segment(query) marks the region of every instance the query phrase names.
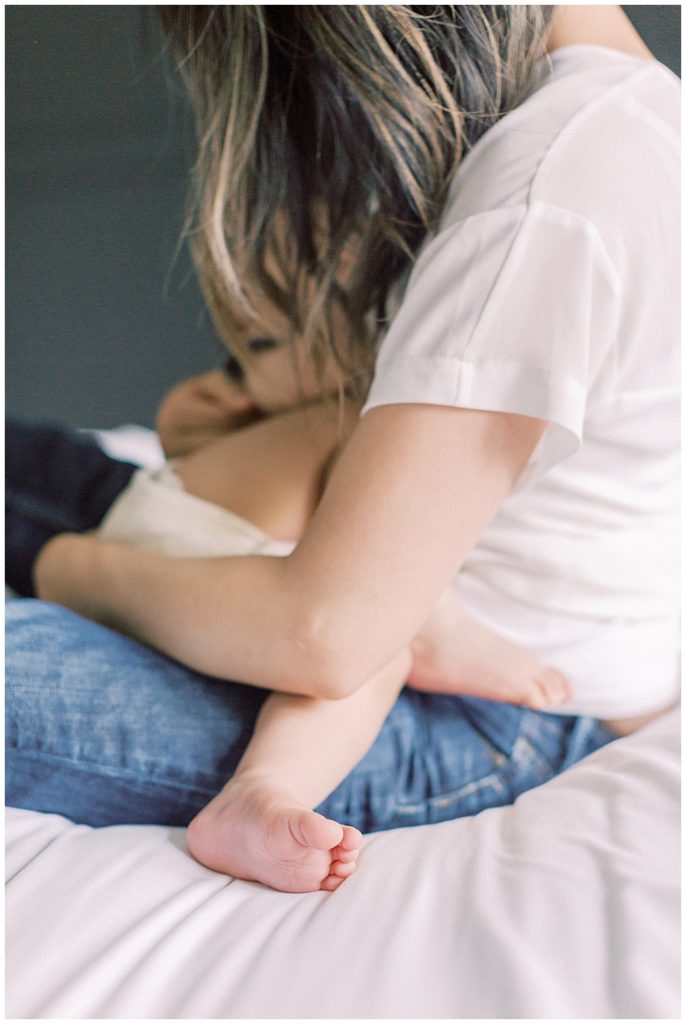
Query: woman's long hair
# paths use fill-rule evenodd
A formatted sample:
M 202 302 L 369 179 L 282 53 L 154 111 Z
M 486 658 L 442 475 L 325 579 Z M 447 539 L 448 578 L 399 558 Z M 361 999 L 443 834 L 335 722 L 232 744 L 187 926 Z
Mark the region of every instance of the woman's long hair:
M 333 354 L 349 393 L 362 398 L 368 386 L 379 339 L 385 325 L 389 289 L 413 260 L 422 240 L 437 226 L 450 182 L 463 156 L 486 130 L 523 100 L 532 87 L 554 7 L 533 6 L 315 5 L 161 6 L 163 27 L 191 93 L 199 144 L 185 226 L 203 290 L 218 332 L 231 348 L 232 327 L 254 314 L 245 287 L 248 280 L 284 313 L 305 339 L 316 369 L 327 351 Z M 350 331 L 334 338 L 331 313 L 336 303 L 347 314 Z M 346 257 L 350 273 L 344 291 L 335 277 Z

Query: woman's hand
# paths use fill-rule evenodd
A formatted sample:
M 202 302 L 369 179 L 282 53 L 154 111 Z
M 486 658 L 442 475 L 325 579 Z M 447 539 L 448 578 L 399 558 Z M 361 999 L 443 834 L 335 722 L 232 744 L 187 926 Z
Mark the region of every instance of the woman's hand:
M 264 416 L 262 412 L 244 392 L 230 380 L 222 369 L 218 368 L 186 380 L 175 386 L 164 398 L 157 412 L 156 427 L 165 455 L 169 458 L 185 455 L 211 442 Z

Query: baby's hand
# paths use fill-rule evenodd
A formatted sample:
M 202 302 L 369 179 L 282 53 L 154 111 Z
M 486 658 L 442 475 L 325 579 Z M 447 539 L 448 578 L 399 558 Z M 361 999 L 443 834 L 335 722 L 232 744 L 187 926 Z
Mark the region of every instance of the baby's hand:
M 264 414 L 240 388 L 230 380 L 222 369 L 216 369 L 184 381 L 174 387 L 163 399 L 156 416 L 156 427 L 163 450 L 168 458 L 186 455 L 254 421 L 264 418 Z

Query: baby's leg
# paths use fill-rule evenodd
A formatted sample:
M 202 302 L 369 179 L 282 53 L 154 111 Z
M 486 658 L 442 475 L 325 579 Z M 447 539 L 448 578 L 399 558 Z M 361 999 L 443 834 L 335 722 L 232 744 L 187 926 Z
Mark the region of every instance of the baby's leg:
M 296 892 L 336 889 L 354 870 L 362 839 L 359 830 L 330 820 L 311 810 L 335 789 L 369 749 L 407 677 L 412 659 L 407 649 L 351 696 L 337 702 L 277 693 L 266 699 L 257 722 L 255 732 L 234 776 L 214 799 L 189 823 L 187 846 L 195 858 L 211 869 L 244 879 L 259 881 L 281 891 Z
M 572 685 L 559 670 L 543 664 L 527 649 L 484 626 L 471 617 L 449 588 L 444 593 L 424 626 L 411 645 L 413 664 L 408 680 L 408 685 L 421 690 L 466 695 L 524 705 L 540 710 L 557 707 L 573 697 Z

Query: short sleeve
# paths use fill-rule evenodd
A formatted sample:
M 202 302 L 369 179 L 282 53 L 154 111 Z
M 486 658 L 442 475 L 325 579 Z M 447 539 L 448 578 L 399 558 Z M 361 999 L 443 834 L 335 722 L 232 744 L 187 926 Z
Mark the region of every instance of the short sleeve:
M 526 415 L 548 421 L 548 426 L 514 490 L 527 488 L 549 469 L 574 453 L 581 443 L 589 394 L 614 346 L 619 321 L 619 279 L 593 223 L 575 213 L 537 201 L 476 214 L 439 232 L 423 249 L 409 278 L 401 304 L 380 347 L 373 381 L 361 415 L 380 404 L 425 403 Z

